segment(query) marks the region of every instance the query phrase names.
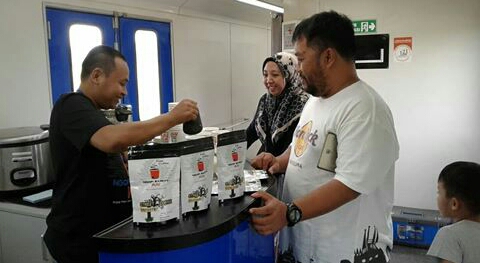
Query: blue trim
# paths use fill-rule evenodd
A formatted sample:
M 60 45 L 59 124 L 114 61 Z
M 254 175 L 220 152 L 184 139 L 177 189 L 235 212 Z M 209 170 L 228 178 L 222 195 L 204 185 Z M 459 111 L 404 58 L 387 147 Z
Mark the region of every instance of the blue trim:
M 133 253 L 125 252 L 119 253 L 103 252 L 99 251 L 99 263 L 125 263 L 144 262 L 159 263 L 182 262 L 209 263 L 248 263 L 252 262 L 261 263 L 270 263 L 274 262 L 274 235 L 265 236 L 258 234 L 249 225 L 249 221 L 247 220 L 239 224 L 236 228 L 222 236 L 210 241 L 197 245 L 186 248 L 146 253 Z M 151 231 L 162 231 L 157 229 Z
M 73 82 L 71 66 L 71 53 L 68 34 L 70 26 L 77 23 L 85 24 L 99 27 L 102 33 L 103 44 L 113 47 L 114 41 L 114 31 L 112 25 L 112 16 L 93 14 L 50 8 L 46 8 L 47 20 L 50 24 L 50 28 L 51 38 L 48 43 L 49 49 L 50 69 L 53 105 L 62 93 L 70 93 Z
M 140 30 L 151 30 L 156 32 L 158 41 L 159 63 L 160 90 L 161 108 L 161 113 L 166 113 L 168 110 L 168 102 L 173 102 L 173 87 L 171 45 L 170 23 L 157 22 L 128 18 L 120 18 L 119 24 L 120 30 L 120 41 L 121 45 L 120 50 L 126 58 L 129 65 L 130 73 L 130 78 L 127 87 L 128 94 L 124 99 L 124 103 L 132 105 L 133 112 L 132 116 L 134 121 L 139 121 L 138 92 L 138 84 L 136 70 L 135 43 L 134 42 L 135 31 Z

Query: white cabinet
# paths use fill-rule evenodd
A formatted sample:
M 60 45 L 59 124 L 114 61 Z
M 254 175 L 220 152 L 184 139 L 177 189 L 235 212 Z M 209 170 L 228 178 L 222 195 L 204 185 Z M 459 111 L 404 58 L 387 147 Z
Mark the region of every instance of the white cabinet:
M 0 263 L 40 263 L 53 262 L 45 246 L 42 241 L 41 235 L 46 231 L 46 223 L 45 219 L 50 209 L 34 208 L 10 203 L 0 202 Z
M 2 250 L 1 241 L 1 237 L 0 239 L 0 263 L 3 263 Z

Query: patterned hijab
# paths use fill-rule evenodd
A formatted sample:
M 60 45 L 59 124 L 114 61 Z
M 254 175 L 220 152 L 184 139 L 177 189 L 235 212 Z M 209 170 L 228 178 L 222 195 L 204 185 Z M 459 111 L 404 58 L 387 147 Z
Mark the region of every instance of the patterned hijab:
M 271 57 L 266 58 L 262 66 L 262 73 L 267 62 L 272 61 L 277 64 L 285 79 L 286 85 L 282 93 L 277 96 L 273 96 L 267 92 L 261 98 L 257 109 L 255 125 L 258 136 L 264 146 L 268 135 L 272 136 L 270 141 L 274 144 L 280 140 L 293 122 L 299 119 L 304 105 L 308 99 L 308 95 L 302 90 L 303 82 L 297 70 L 298 62 L 296 57 L 292 54 L 284 52 L 280 52 Z

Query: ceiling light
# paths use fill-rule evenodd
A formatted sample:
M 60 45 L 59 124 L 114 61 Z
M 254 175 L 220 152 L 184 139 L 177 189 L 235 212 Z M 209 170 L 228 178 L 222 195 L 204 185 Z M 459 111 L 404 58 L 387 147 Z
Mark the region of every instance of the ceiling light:
M 277 12 L 278 13 L 284 13 L 284 8 L 274 5 L 262 1 L 254 0 L 236 0 L 236 1 L 252 5 L 266 9 Z

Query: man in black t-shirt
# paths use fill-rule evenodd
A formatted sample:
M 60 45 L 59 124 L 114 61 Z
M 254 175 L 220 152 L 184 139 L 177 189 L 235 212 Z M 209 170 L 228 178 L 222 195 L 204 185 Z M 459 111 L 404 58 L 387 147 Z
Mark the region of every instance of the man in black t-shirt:
M 144 121 L 112 125 L 105 117 L 100 109 L 114 108 L 120 99 L 127 94 L 126 87 L 129 77 L 129 69 L 124 57 L 117 51 L 107 46 L 97 46 L 89 52 L 82 64 L 81 83 L 78 92 L 62 95 L 55 104 L 51 112 L 49 137 L 56 182 L 54 186 L 51 212 L 46 219 L 48 227 L 45 236 L 45 241 L 52 255 L 58 263 L 83 262 L 81 263 L 98 262 L 97 251 L 91 239 L 92 235 L 130 216 L 132 212 L 128 175 L 121 154 L 128 146 L 142 144 L 178 124 L 195 119 L 198 115 L 198 109 L 195 102 L 190 100 L 183 100 L 169 113 Z

